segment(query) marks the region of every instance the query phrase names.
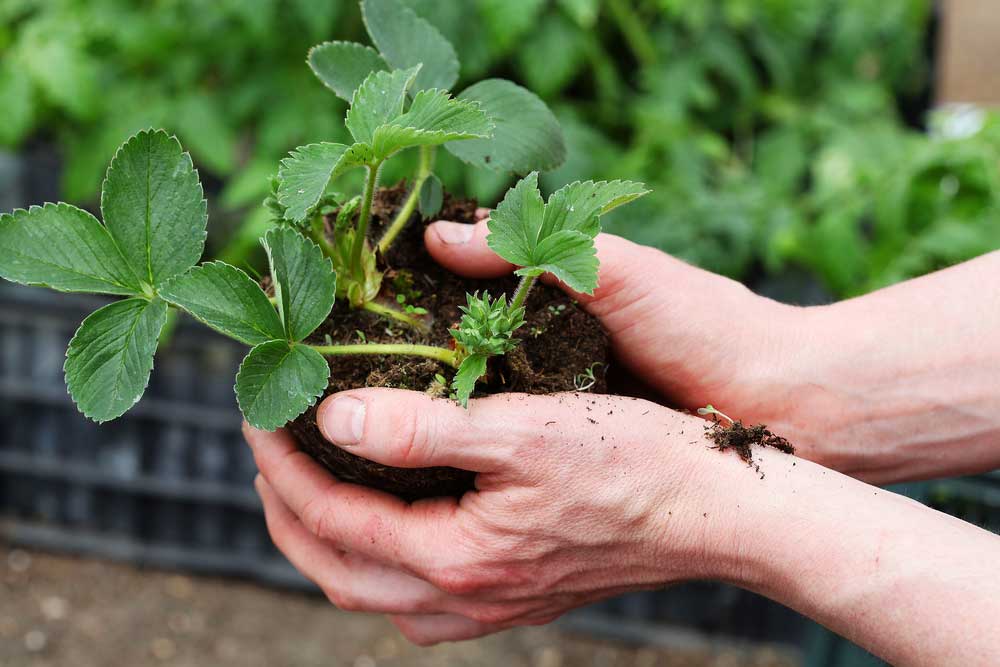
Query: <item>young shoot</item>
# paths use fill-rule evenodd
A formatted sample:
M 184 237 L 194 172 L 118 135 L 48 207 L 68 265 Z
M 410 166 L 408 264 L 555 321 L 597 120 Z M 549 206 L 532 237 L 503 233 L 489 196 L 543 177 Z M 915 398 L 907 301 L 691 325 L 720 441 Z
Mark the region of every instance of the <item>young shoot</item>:
M 384 162 L 400 151 L 414 147 L 430 147 L 454 141 L 490 137 L 494 125 L 477 102 L 453 99 L 446 91 L 434 88 L 416 91 L 411 100 L 408 94 L 420 75 L 422 64 L 406 69 L 373 71 L 364 78 L 353 93 L 345 124 L 355 142 L 351 145 L 326 142 L 299 147 L 281 162 L 275 198 L 284 220 L 299 228 L 321 247 L 339 275 L 338 296 L 347 299 L 353 307 L 367 309 L 412 326 L 420 323 L 416 317 L 390 305 L 376 304 L 382 281 L 382 272 L 377 269 L 375 252 L 366 238 L 380 170 Z M 332 244 L 326 240 L 323 209 L 331 183 L 341 174 L 355 168 L 365 170 L 365 186 L 360 198 L 343 204 L 337 217 Z
M 522 279 L 509 304 L 505 300 L 485 303 L 473 311 L 471 300 L 456 336 L 461 349 L 466 347 L 463 337 L 488 330 L 492 317 L 497 321 L 523 321 L 524 310 L 532 285 L 543 273 L 551 273 L 575 291 L 591 295 L 598 284 L 598 262 L 594 240 L 600 230 L 600 216 L 648 193 L 642 184 L 627 181 L 595 182 L 574 182 L 554 192 L 545 203 L 537 186 L 537 172 L 533 172 L 509 190 L 490 218 L 488 244 L 498 255 L 519 267 L 516 272 Z M 458 400 L 465 405 L 478 379 L 485 374 L 487 357 L 504 352 L 481 349 L 462 358 L 455 385 Z
M 308 64 L 318 78 L 339 97 L 353 104 L 354 91 L 374 72 L 405 70 L 421 65 L 412 87 L 414 93 L 435 89 L 442 91 L 450 90 L 458 82 L 460 65 L 453 45 L 432 25 L 399 0 L 361 0 L 361 8 L 365 26 L 375 48 L 352 42 L 335 41 L 323 43 L 310 50 Z M 534 170 L 550 170 L 562 165 L 566 155 L 565 143 L 557 120 L 542 100 L 528 90 L 504 79 L 489 79 L 474 84 L 457 95 L 458 100 L 477 104 L 493 120 L 494 128 L 490 136 L 457 142 L 442 143 L 447 150 L 468 164 L 497 171 L 522 174 Z M 408 196 L 376 246 L 385 253 L 417 210 L 426 219 L 436 214 L 442 206 L 442 186 L 434 171 L 437 143 L 424 143 L 419 146 L 419 159 Z
M 711 403 L 706 406 L 698 409 L 697 413 L 702 416 L 706 416 L 711 415 L 716 418 L 721 417 L 727 420 L 731 424 L 735 424 L 734 420 L 724 413 L 716 409 Z
M 601 362 L 596 362 L 590 365 L 584 372 L 577 374 L 574 378 L 574 386 L 577 391 L 586 392 L 593 388 L 597 384 L 597 379 L 595 373 L 596 368 L 603 365 Z

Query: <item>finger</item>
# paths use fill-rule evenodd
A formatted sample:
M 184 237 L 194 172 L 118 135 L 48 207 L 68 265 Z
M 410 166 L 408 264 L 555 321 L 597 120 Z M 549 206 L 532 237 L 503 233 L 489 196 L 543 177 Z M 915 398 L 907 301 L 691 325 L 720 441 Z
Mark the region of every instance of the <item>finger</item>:
M 495 472 L 506 467 L 513 460 L 510 448 L 505 446 L 511 439 L 510 417 L 495 409 L 464 409 L 452 401 L 432 398 L 421 392 L 386 389 L 360 389 L 340 393 L 326 398 L 317 411 L 317 423 L 324 436 L 331 442 L 357 455 L 387 465 L 398 467 L 450 466 L 477 472 Z
M 448 641 L 462 641 L 476 638 L 504 630 L 503 626 L 478 622 L 463 616 L 450 614 L 439 615 L 394 615 L 389 618 L 408 640 L 420 646 L 429 646 Z
M 487 245 L 486 238 L 488 234 L 487 221 L 483 220 L 473 225 L 444 221 L 435 222 L 426 228 L 424 238 L 427 250 L 436 261 L 450 271 L 469 278 L 496 278 L 510 274 L 514 267 L 494 253 Z
M 475 220 L 478 222 L 487 219 L 490 215 L 491 209 L 484 207 L 478 207 L 475 212 Z
M 435 541 L 448 541 L 453 539 L 444 520 L 453 516 L 457 501 L 453 499 L 438 499 L 410 505 L 395 497 L 381 492 L 336 480 L 307 455 L 299 450 L 285 431 L 271 433 L 257 430 L 244 424 L 244 432 L 261 474 L 271 487 L 311 534 L 344 550 L 362 554 L 412 573 L 420 574 L 433 566 L 432 547 Z
M 445 594 L 425 581 L 357 554 L 343 552 L 311 534 L 263 477 L 258 474 L 255 485 L 264 507 L 266 524 L 274 544 L 303 575 L 318 586 L 337 607 L 346 611 L 405 614 L 438 612 L 443 610 Z

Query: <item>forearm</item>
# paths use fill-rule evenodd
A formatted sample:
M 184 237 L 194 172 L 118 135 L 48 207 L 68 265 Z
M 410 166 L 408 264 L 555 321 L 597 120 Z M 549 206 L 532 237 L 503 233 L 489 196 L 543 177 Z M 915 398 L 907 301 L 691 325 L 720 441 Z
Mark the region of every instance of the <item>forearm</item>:
M 775 453 L 757 453 L 764 479 L 748 471 L 735 457 L 726 461 L 721 477 L 729 490 L 721 498 L 716 521 L 728 526 L 728 553 L 737 555 L 728 562 L 732 580 L 794 608 L 897 665 L 996 664 L 1000 657 L 1000 636 L 996 632 L 996 619 L 1000 617 L 1000 580 L 995 569 L 1000 560 L 1000 537 L 891 493 L 870 486 L 806 461 Z
M 994 253 L 959 266 L 828 307 L 799 310 L 781 367 L 763 381 L 758 393 L 767 397 L 770 406 L 763 406 L 759 417 L 795 441 L 805 456 L 852 475 L 877 483 L 974 473 L 1000 467 L 1000 290 L 985 288 L 1000 281 L 1000 253 Z

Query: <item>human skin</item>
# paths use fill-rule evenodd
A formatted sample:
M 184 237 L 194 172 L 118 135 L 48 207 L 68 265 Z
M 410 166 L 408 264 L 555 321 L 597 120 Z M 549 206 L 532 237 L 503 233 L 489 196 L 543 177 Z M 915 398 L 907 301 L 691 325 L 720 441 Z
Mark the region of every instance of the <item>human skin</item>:
M 419 393 L 365 388 L 332 396 L 320 407 L 319 425 L 330 441 L 364 457 L 396 466 L 451 465 L 477 471 L 477 490 L 460 498 L 404 503 L 386 494 L 337 481 L 296 448 L 286 434 L 245 430 L 261 472 L 257 482 L 273 540 L 294 564 L 344 609 L 388 613 L 407 637 L 422 644 L 475 637 L 516 625 L 546 623 L 571 608 L 621 592 L 701 578 L 726 581 L 763 593 L 831 627 L 895 664 L 989 664 L 1000 655 L 994 621 L 1000 613 L 1000 537 L 800 458 L 773 452 L 757 452 L 764 480 L 735 456 L 709 449 L 701 420 L 644 400 L 584 394 L 545 396 L 504 395 L 471 401 L 470 410 Z M 794 309 L 754 297 L 740 286 L 614 237 L 600 238 L 601 288 L 580 302 L 608 328 L 619 360 L 674 403 L 691 406 L 712 402 L 734 416 L 756 421 L 764 414 L 812 458 L 829 461 L 871 460 L 880 442 L 852 440 L 860 431 L 840 433 L 829 451 L 807 433 L 811 418 L 825 429 L 851 411 L 781 419 L 783 411 L 838 405 L 830 396 L 849 396 L 875 369 L 842 369 L 819 399 L 789 397 L 799 372 L 811 381 L 824 376 L 809 365 L 809 355 L 865 352 L 863 327 L 900 327 L 909 293 L 866 308 L 846 302 L 855 325 L 835 328 L 827 346 L 810 337 L 833 326 L 832 311 Z M 985 406 L 950 454 L 964 462 L 938 467 L 944 472 L 987 468 L 997 457 L 984 442 L 995 429 L 984 416 L 998 399 L 983 388 L 878 418 L 939 420 L 951 404 Z M 438 224 L 428 230 L 428 248 L 443 264 L 467 275 L 496 275 L 510 268 L 485 250 L 483 226 L 462 229 Z M 932 350 L 934 378 L 950 378 L 946 360 L 961 359 L 995 369 L 1000 355 L 989 357 L 989 332 L 979 330 L 975 349 L 949 355 Z M 948 280 L 948 286 L 923 288 L 927 296 L 998 270 L 996 254 L 931 278 Z M 966 342 L 965 322 L 926 339 L 911 331 L 899 335 L 912 351 L 925 342 Z M 935 469 L 900 462 L 869 467 L 879 475 L 935 474 Z M 896 376 L 908 387 L 914 375 L 899 374 L 899 354 L 888 353 L 882 392 Z M 925 452 L 928 438 L 901 432 L 896 441 Z M 753 387 L 786 401 L 771 413 Z M 983 317 L 982 294 L 968 316 Z M 903 446 L 892 443 L 895 456 L 908 456 Z M 816 358 L 834 373 L 839 364 Z M 800 329 L 819 325 L 814 335 Z

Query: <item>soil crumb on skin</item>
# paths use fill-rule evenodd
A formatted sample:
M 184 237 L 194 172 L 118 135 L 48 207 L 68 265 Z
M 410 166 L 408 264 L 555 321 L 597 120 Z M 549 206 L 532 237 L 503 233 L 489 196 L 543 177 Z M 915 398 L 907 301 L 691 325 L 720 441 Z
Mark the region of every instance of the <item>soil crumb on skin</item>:
M 753 447 L 769 447 L 787 454 L 794 454 L 795 450 L 793 445 L 786 439 L 773 433 L 763 424 L 745 426 L 740 419 L 725 426 L 716 419 L 712 424 L 706 427 L 708 437 L 714 444 L 713 448 L 722 451 L 735 451 L 739 457 L 757 472 L 764 476 L 753 457 Z

